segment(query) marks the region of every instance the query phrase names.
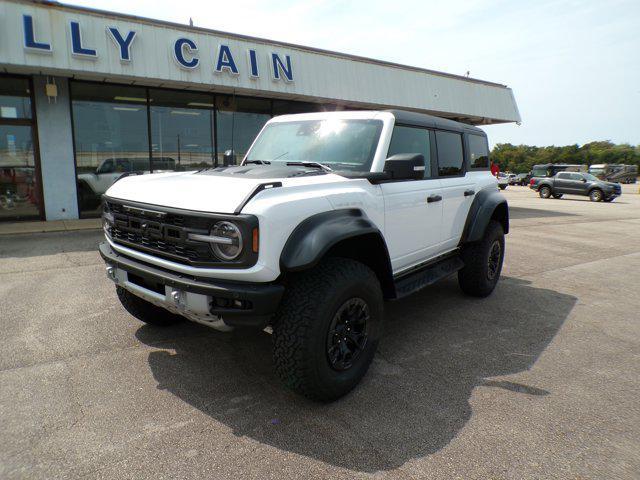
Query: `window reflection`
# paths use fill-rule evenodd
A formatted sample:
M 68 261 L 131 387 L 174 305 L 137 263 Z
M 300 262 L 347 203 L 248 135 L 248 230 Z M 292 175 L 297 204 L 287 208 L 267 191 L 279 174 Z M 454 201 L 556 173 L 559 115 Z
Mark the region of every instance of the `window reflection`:
M 251 98 L 222 96 L 217 96 L 217 105 L 218 109 L 217 116 L 218 165 L 224 165 L 224 152 L 231 149 L 235 154 L 231 164 L 239 164 L 264 124 L 271 118 L 271 100 Z
M 100 209 L 101 195 L 124 173 L 150 171 L 146 102 L 146 89 L 105 85 L 74 83 L 72 90 L 73 99 L 72 104 L 79 204 L 81 215 L 98 215 Z
M 213 165 L 213 122 L 214 108 L 213 95 L 184 92 L 177 92 L 162 90 L 150 90 L 150 109 L 152 133 L 153 171 L 172 170 L 194 170 Z

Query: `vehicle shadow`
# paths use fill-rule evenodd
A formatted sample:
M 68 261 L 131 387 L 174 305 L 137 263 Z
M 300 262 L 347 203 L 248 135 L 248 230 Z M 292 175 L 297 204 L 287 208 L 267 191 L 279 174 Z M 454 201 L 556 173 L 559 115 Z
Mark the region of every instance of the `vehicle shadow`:
M 573 216 L 577 216 L 576 214 L 559 211 L 537 209 L 531 208 L 510 206 L 509 209 L 509 215 L 510 219 L 515 220 L 520 219 L 539 218 L 554 217 Z
M 531 287 L 528 282 L 512 278 L 503 279 L 490 299 L 475 299 L 464 296 L 457 288 L 454 277 L 400 301 L 387 304 L 385 334 L 373 365 L 361 385 L 345 398 L 328 405 L 313 403 L 288 392 L 281 387 L 271 367 L 270 336 L 263 332 L 246 337 L 238 334 L 226 335 L 189 323 L 163 330 L 143 325 L 137 332 L 139 341 L 160 349 L 149 354 L 148 362 L 159 388 L 170 392 L 231 429 L 233 433 L 282 450 L 309 457 L 340 467 L 363 472 L 372 472 L 397 468 L 409 460 L 431 454 L 447 446 L 466 424 L 472 413 L 469 400 L 475 387 L 500 388 L 525 396 L 553 394 L 540 385 L 527 385 L 493 377 L 507 376 L 530 369 L 561 327 L 576 302 L 576 298 L 550 290 Z

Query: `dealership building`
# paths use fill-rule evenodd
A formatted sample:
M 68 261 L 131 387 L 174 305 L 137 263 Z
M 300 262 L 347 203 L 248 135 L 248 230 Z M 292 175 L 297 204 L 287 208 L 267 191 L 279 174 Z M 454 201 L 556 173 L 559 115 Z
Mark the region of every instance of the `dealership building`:
M 345 54 L 241 35 L 97 10 L 67 6 L 58 2 L 2 0 L 0 4 L 0 222 L 22 220 L 51 220 L 85 218 L 98 215 L 100 196 L 124 172 L 146 172 L 193 169 L 222 164 L 225 151 L 233 150 L 232 162 L 240 160 L 265 121 L 279 114 L 352 109 L 407 109 L 478 125 L 521 121 L 511 89 L 501 84 Z

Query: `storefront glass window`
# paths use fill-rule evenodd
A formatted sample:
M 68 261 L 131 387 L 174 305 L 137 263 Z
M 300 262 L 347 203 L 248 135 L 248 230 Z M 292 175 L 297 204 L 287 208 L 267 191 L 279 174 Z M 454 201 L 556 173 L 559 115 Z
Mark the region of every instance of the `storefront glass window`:
M 142 88 L 76 82 L 72 84 L 72 104 L 79 202 L 81 216 L 99 215 L 101 196 L 124 172 L 150 172 L 148 128 L 146 105 L 146 90 Z
M 242 159 L 260 130 L 271 117 L 271 100 L 262 99 L 216 95 L 216 102 L 218 109 L 217 117 L 218 165 L 224 165 L 224 151 L 233 150 L 234 154 L 233 164 L 238 164 Z
M 28 80 L 20 78 L 0 77 L 0 119 L 31 119 L 31 100 Z
M 7 77 L 0 77 L 0 221 L 30 219 L 36 219 L 41 217 L 41 194 L 39 184 L 39 177 L 34 148 L 31 114 L 31 94 L 28 80 L 23 78 Z
M 165 90 L 149 90 L 150 99 L 151 133 L 153 164 L 153 171 L 172 170 L 194 170 L 213 165 L 214 148 L 213 143 L 213 122 L 214 110 L 213 95 Z

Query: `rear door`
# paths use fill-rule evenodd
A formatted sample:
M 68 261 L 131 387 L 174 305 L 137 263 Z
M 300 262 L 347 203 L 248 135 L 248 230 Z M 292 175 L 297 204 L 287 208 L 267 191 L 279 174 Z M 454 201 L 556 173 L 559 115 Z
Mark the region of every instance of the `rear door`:
M 571 176 L 572 174 L 568 172 L 560 172 L 556 174 L 553 180 L 553 185 L 554 193 L 567 194 L 571 194 L 576 193 L 574 182 L 572 181 Z
M 435 130 L 437 153 L 438 174 L 443 192 L 443 218 L 440 239 L 443 250 L 455 249 L 459 243 L 469 210 L 475 194 L 473 181 L 467 173 L 464 158 L 463 135 L 457 132 Z
M 423 154 L 425 161 L 424 179 L 419 180 L 394 181 L 381 184 L 385 205 L 385 235 L 394 273 L 398 272 L 424 261 L 437 254 L 440 249 L 440 232 L 442 220 L 442 190 L 438 178 L 432 178 L 431 157 L 431 144 L 429 130 L 410 126 L 396 125 L 394 128 L 387 156 L 403 153 Z

